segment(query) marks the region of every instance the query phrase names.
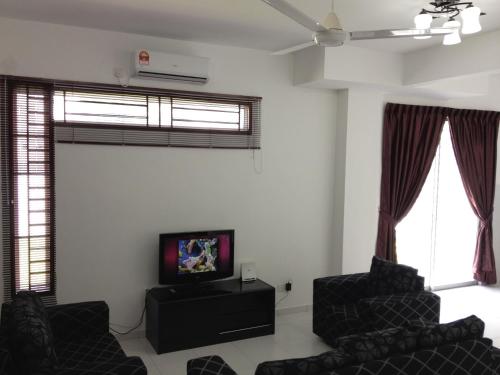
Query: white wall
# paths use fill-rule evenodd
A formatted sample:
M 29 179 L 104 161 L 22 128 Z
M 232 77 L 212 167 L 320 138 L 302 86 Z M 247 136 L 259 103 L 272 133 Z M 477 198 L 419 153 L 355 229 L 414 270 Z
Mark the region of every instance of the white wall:
M 217 228 L 236 228 L 236 261 L 255 260 L 260 278 L 276 286 L 291 278 L 294 282 L 293 291 L 280 307 L 308 305 L 312 302 L 312 280 L 316 277 L 340 272 L 341 264 L 330 257 L 333 225 L 334 147 L 335 139 L 336 93 L 295 87 L 291 83 L 291 59 L 287 57 L 272 57 L 267 52 L 178 41 L 137 35 L 12 20 L 0 19 L 2 46 L 0 50 L 0 73 L 62 79 L 113 83 L 112 68 L 128 64 L 132 51 L 139 48 L 205 56 L 211 59 L 210 83 L 200 87 L 144 81 L 130 82 L 135 85 L 154 85 L 162 87 L 263 96 L 262 149 L 254 158 L 251 151 L 214 150 L 78 145 L 56 145 L 57 288 L 60 303 L 104 298 L 110 305 L 112 322 L 130 326 L 137 320 L 142 307 L 145 288 L 157 285 L 157 245 L 159 233 Z
M 326 80 L 337 81 L 347 81 L 352 83 L 387 86 L 399 86 L 402 84 L 403 64 L 403 55 L 346 45 L 341 48 L 326 48 L 325 52 L 324 75 Z
M 334 169 L 335 173 L 334 180 L 334 225 L 333 229 L 334 233 L 334 253 L 338 262 L 342 262 L 342 253 L 344 238 L 344 219 L 345 197 L 345 184 L 346 162 L 346 145 L 348 121 L 349 99 L 349 90 L 339 90 L 338 93 L 336 126 L 335 145 L 335 160 Z
M 377 228 L 380 183 L 381 167 L 381 150 L 383 107 L 384 93 L 375 90 L 353 89 L 348 91 L 348 121 L 346 141 L 346 153 L 343 237 L 342 273 L 347 274 L 368 271 L 374 254 Z
M 500 30 L 477 34 L 468 38 L 464 38 L 462 43 L 444 48 L 440 45 L 435 46 L 421 50 L 410 52 L 404 55 L 404 60 L 403 64 L 404 68 L 403 81 L 404 85 L 421 84 L 451 78 L 474 76 L 500 72 L 500 50 L 498 47 L 498 42 L 500 35 Z

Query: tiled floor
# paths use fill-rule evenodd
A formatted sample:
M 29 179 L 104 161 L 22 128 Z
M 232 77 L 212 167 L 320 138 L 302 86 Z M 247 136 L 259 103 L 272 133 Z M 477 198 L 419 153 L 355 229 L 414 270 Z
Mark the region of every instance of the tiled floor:
M 150 375 L 186 375 L 186 363 L 188 359 L 211 354 L 217 354 L 221 356 L 241 375 L 249 375 L 253 374 L 258 363 L 268 360 L 308 356 L 322 353 L 330 348 L 312 333 L 312 321 L 311 312 L 277 316 L 276 335 L 245 340 L 165 354 L 157 355 L 145 338 L 121 340 L 122 345 L 127 354 L 140 356 L 144 361 Z M 500 346 L 500 288 L 491 288 L 475 286 L 438 292 L 442 299 L 441 320 L 445 322 L 452 321 L 473 314 L 477 315 L 486 322 L 486 336 L 494 339 L 496 346 Z

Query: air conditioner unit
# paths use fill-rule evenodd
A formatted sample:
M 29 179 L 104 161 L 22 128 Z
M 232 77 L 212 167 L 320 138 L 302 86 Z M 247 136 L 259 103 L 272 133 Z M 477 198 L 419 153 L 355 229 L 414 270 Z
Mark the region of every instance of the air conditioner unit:
M 135 52 L 135 77 L 147 78 L 171 80 L 183 82 L 203 84 L 208 81 L 208 71 L 209 59 L 202 57 L 185 56 L 160 52 L 155 52 L 147 50 L 140 50 Z

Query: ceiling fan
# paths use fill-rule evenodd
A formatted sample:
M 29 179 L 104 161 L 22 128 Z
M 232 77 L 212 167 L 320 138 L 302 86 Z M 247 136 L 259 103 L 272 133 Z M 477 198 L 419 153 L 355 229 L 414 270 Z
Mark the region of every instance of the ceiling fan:
M 332 0 L 332 9 L 322 22 L 317 21 L 302 12 L 290 4 L 285 0 L 261 0 L 275 9 L 313 32 L 313 40 L 309 42 L 287 48 L 273 53 L 275 55 L 283 55 L 309 47 L 314 45 L 330 47 L 342 46 L 347 39 L 352 40 L 364 40 L 394 38 L 402 38 L 417 37 L 422 38 L 440 35 L 446 35 L 456 33 L 458 29 L 455 25 L 448 27 L 431 27 L 430 25 L 426 28 L 391 29 L 387 30 L 361 31 L 348 32 L 343 29 L 339 20 L 334 10 L 334 5 Z

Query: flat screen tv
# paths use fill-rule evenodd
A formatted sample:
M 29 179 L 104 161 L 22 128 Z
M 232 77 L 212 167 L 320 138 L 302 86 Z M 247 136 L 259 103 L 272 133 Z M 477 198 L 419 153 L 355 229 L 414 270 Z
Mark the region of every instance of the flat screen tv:
M 188 232 L 182 233 L 160 234 L 159 241 L 159 284 L 171 284 L 194 283 L 231 277 L 234 272 L 234 230 L 216 230 L 212 231 Z

